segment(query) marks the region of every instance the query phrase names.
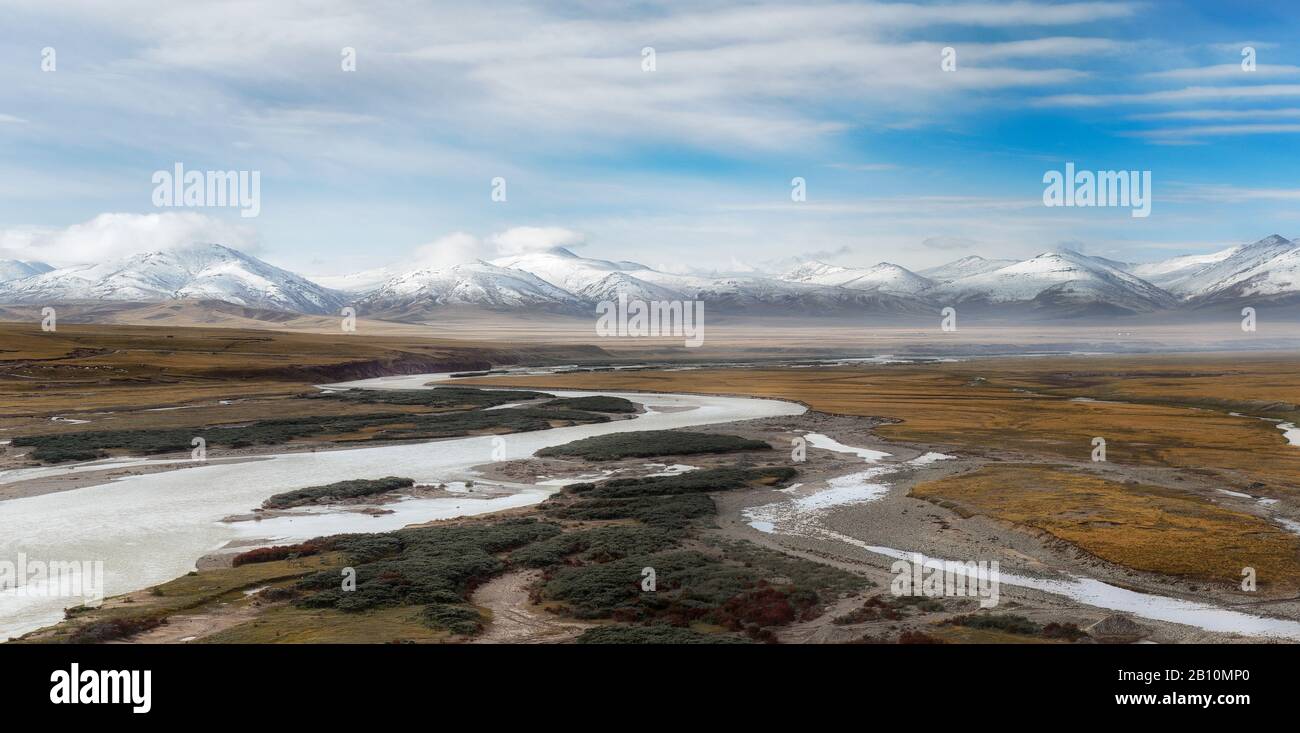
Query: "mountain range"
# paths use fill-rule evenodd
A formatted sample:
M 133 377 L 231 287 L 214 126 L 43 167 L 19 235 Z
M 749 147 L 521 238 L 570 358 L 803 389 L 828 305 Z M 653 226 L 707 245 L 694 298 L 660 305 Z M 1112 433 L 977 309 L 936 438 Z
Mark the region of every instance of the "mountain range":
M 349 304 L 368 317 L 417 322 L 434 317 L 442 307 L 464 306 L 497 310 L 591 314 L 596 303 L 626 294 L 630 300 L 704 300 L 714 311 L 815 316 L 869 314 L 929 316 L 947 305 L 1015 317 L 1068 317 L 1099 314 L 1120 315 L 1192 310 L 1214 306 L 1300 303 L 1300 243 L 1275 235 L 1205 255 L 1186 255 L 1146 264 L 1126 263 L 1067 250 L 1045 252 L 1023 261 L 987 259 L 972 255 L 941 266 L 915 272 L 888 262 L 860 268 L 807 260 L 781 273 L 730 275 L 681 274 L 659 271 L 638 263 L 587 258 L 560 247 L 485 261 L 407 271 L 385 268 L 327 280 L 331 288 L 220 244 L 196 244 L 99 263 L 57 268 L 38 262 L 0 260 L 0 305 L 117 302 L 215 301 L 253 308 L 317 315 L 336 314 Z

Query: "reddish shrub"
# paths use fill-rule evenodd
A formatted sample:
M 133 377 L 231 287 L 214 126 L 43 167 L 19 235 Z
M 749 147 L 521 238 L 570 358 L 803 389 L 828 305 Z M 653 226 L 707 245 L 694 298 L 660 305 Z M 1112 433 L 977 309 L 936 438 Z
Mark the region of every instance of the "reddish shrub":
M 284 560 L 293 557 L 301 557 L 319 554 L 322 548 L 313 542 L 306 542 L 297 545 L 268 547 L 255 549 L 236 555 L 232 560 L 233 567 L 249 564 Z
M 793 621 L 797 614 L 788 597 L 785 593 L 770 587 L 761 587 L 736 595 L 724 603 L 719 612 L 720 620 L 731 629 L 739 630 L 749 625 L 756 625 L 760 627 L 783 625 Z
M 137 617 L 107 619 L 92 622 L 77 628 L 73 633 L 70 642 L 78 644 L 97 643 L 125 638 L 157 627 L 166 622 L 165 618 L 160 616 L 143 616 Z
M 920 631 L 912 631 L 908 630 L 901 633 L 898 639 L 898 644 L 943 644 L 947 642 L 943 640 Z

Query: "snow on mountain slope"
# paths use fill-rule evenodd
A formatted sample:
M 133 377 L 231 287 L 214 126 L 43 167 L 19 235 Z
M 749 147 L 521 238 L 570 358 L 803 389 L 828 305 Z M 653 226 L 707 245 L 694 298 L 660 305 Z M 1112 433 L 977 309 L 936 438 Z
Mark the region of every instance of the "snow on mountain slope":
M 808 315 L 819 314 L 879 312 L 886 313 L 928 313 L 931 309 L 918 299 L 876 290 L 858 290 L 842 287 L 784 281 L 776 278 L 755 276 L 734 276 L 714 279 L 696 286 L 689 296 L 701 299 L 720 310 L 742 312 L 758 309 L 766 311 L 781 311 Z
M 343 302 L 339 295 L 302 277 L 240 252 L 218 244 L 195 244 L 164 251 L 146 253 L 102 263 L 62 268 L 0 284 L 0 303 L 44 303 L 99 300 L 152 302 L 184 298 L 217 300 L 247 306 L 310 313 L 336 313 Z
M 1102 260 L 1078 253 L 1066 251 L 1043 253 L 1033 258 L 984 273 L 955 280 L 936 287 L 926 293 L 934 300 L 955 303 L 971 302 L 991 305 L 1033 302 L 1037 306 L 1056 309 L 1088 309 L 1094 307 L 1117 311 L 1144 312 L 1170 307 L 1175 304 L 1175 299 L 1159 288 L 1113 266 Z
M 1179 283 L 1212 265 L 1222 261 L 1236 252 L 1241 247 L 1236 246 L 1208 254 L 1179 256 L 1152 263 L 1136 264 L 1126 268 L 1128 272 L 1149 282 L 1177 294 L 1180 289 Z
M 363 294 L 376 288 L 401 273 L 390 267 L 381 267 L 343 275 L 309 276 L 312 281 L 323 286 L 343 293 L 354 294 Z
M 406 272 L 394 266 L 326 279 L 337 291 L 221 245 L 203 244 L 132 256 L 114 261 L 54 269 L 42 263 L 0 260 L 0 303 L 20 305 L 102 301 L 164 303 L 178 300 L 219 301 L 249 308 L 313 314 L 337 314 L 342 306 L 355 302 L 370 314 L 419 319 L 441 305 L 590 313 L 594 303 L 616 299 L 620 293 L 639 300 L 704 300 L 711 312 L 854 316 L 879 313 L 932 315 L 936 308 L 966 303 L 973 307 L 994 307 L 1012 317 L 1020 313 L 1099 314 L 1145 312 L 1177 307 L 1180 298 L 1191 307 L 1249 299 L 1300 300 L 1300 244 L 1275 235 L 1251 244 L 1232 247 L 1217 252 L 1133 265 L 1071 251 L 1048 252 L 1023 262 L 966 257 L 919 274 L 889 263 L 861 269 L 808 260 L 783 274 L 678 274 L 652 269 L 638 263 L 585 258 L 560 248 L 442 268 L 427 268 Z
M 448 305 L 472 305 L 503 309 L 533 307 L 576 307 L 581 303 L 576 297 L 528 272 L 479 261 L 437 269 L 421 269 L 401 274 L 386 281 L 358 302 L 368 312 L 390 311 L 413 313 L 435 306 Z
M 31 262 L 5 259 L 0 261 L 0 282 L 6 282 L 21 279 L 51 271 L 54 267 L 42 262 Z
M 833 265 L 814 260 L 810 260 L 799 264 L 780 276 L 780 279 L 791 282 L 798 282 L 837 286 L 854 277 L 854 268 Z
M 882 262 L 870 268 L 854 268 L 837 266 L 815 261 L 810 261 L 799 265 L 780 277 L 783 281 L 839 287 L 850 289 L 913 296 L 935 284 L 930 280 L 892 263 Z
M 1017 260 L 1003 259 L 989 259 L 976 255 L 972 255 L 938 266 L 918 271 L 918 274 L 938 283 L 944 283 L 961 278 L 993 271 L 1009 265 L 1015 264 Z
M 1216 283 L 1214 290 L 1194 298 L 1197 302 L 1220 301 L 1258 297 L 1269 298 L 1286 295 L 1300 295 L 1300 249 L 1291 249 L 1241 273 L 1230 283 Z
M 1219 301 L 1252 296 L 1275 296 L 1289 292 L 1300 291 L 1300 280 L 1296 276 L 1296 250 L 1300 245 L 1278 235 L 1273 235 L 1253 243 L 1230 248 L 1201 257 L 1205 261 L 1178 268 L 1170 261 L 1154 264 L 1175 268 L 1161 278 L 1163 287 L 1184 299 L 1202 302 Z
M 666 301 L 687 299 L 682 292 L 639 279 L 625 272 L 612 272 L 601 279 L 577 291 L 575 295 L 584 300 L 595 303 L 605 301 L 615 302 L 621 292 L 630 300 L 657 301 Z
M 612 272 L 648 269 L 635 263 L 622 262 L 618 263 L 581 257 L 562 247 L 555 247 L 547 250 L 499 258 L 491 261 L 492 265 L 526 271 L 554 286 L 571 293 L 576 293 L 603 279 Z

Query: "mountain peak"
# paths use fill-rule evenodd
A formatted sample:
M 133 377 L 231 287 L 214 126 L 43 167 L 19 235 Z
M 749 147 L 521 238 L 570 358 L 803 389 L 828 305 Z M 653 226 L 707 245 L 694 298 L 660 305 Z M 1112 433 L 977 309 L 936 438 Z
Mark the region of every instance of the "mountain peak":
M 155 302 L 179 299 L 216 300 L 245 306 L 306 313 L 334 313 L 342 302 L 337 294 L 299 276 L 229 247 L 212 243 L 195 243 L 160 251 L 142 253 L 120 259 L 57 269 L 4 283 L 0 288 L 0 302 L 15 303 L 89 301 L 124 301 Z
M 793 281 L 804 281 L 811 278 L 821 277 L 847 271 L 845 267 L 833 265 L 814 259 L 807 259 L 799 262 L 782 275 L 782 279 Z
M 1278 234 L 1274 234 L 1246 246 L 1253 247 L 1268 247 L 1280 245 L 1289 245 L 1293 242 Z

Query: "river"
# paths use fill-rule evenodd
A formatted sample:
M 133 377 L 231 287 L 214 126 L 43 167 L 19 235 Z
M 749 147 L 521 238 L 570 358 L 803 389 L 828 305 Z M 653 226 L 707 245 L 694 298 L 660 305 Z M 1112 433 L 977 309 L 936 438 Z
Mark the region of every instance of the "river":
M 440 498 L 398 503 L 394 514 L 377 516 L 340 512 L 261 522 L 226 523 L 221 518 L 248 512 L 275 493 L 343 480 L 402 476 L 425 484 L 474 479 L 473 467 L 492 461 L 494 444 L 490 435 L 352 449 L 267 455 L 254 460 L 224 463 L 214 459 L 202 466 L 134 476 L 77 489 L 0 502 L 0 560 L 16 561 L 19 552 L 36 561 L 103 561 L 106 597 L 142 589 L 180 576 L 194 569 L 197 559 L 235 540 L 266 536 L 290 543 L 327 533 L 388 531 L 410 523 L 483 513 L 540 502 L 558 486 L 517 487 L 514 493 L 495 499 Z M 628 431 L 678 428 L 804 413 L 804 406 L 773 400 L 715 396 L 547 390 L 559 396 L 614 395 L 642 404 L 647 410 L 633 419 L 504 435 L 504 460 L 527 458 L 539 449 L 593 436 Z M 0 640 L 60 621 L 65 607 L 79 605 L 81 599 L 21 592 L 21 588 L 0 592 Z M 447 375 L 427 374 L 382 378 L 325 386 L 331 388 L 416 389 Z M 86 470 L 85 465 L 0 472 L 0 484 L 42 474 Z M 219 458 L 219 451 L 209 450 L 209 459 Z M 140 464 L 147 461 L 132 459 L 120 463 Z

